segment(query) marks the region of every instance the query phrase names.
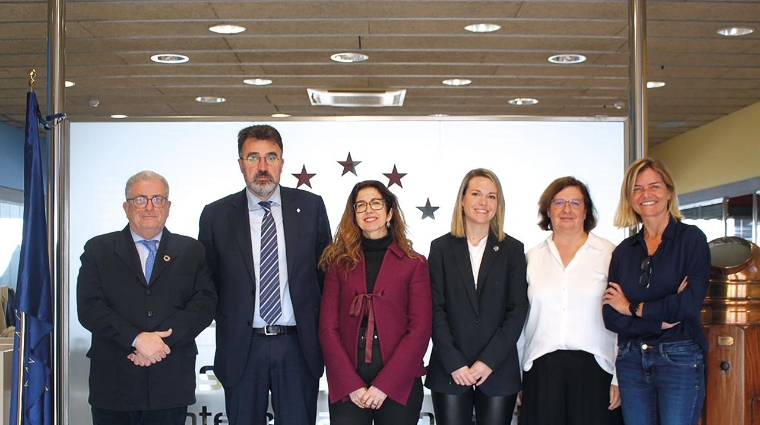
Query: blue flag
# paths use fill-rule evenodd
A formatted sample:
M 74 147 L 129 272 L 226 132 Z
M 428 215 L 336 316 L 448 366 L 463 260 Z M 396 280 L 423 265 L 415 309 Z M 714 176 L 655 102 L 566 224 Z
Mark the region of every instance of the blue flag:
M 22 415 L 22 425 L 53 425 L 53 388 L 51 360 L 53 321 L 51 297 L 52 293 L 48 250 L 45 199 L 38 125 L 41 119 L 36 93 L 28 92 L 25 136 L 24 193 L 23 232 L 15 302 L 16 316 L 16 330 L 14 342 L 14 358 L 10 413 L 10 425 L 16 425 L 18 415 Z M 26 313 L 25 350 L 20 353 L 20 312 Z M 23 388 L 18 388 L 19 355 L 23 366 Z M 23 397 L 22 412 L 17 411 L 17 397 Z

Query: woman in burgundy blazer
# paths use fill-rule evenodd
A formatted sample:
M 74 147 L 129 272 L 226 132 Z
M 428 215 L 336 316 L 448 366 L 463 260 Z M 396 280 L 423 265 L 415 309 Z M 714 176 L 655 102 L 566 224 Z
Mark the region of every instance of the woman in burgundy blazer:
M 417 424 L 423 398 L 421 378 L 425 373 L 423 359 L 431 334 L 432 325 L 431 292 L 427 262 L 423 256 L 413 251 L 406 235 L 406 227 L 396 196 L 377 180 L 357 183 L 349 196 L 335 239 L 323 253 L 320 264 L 326 272 L 320 315 L 319 337 L 325 360 L 329 390 L 331 425 L 388 424 Z

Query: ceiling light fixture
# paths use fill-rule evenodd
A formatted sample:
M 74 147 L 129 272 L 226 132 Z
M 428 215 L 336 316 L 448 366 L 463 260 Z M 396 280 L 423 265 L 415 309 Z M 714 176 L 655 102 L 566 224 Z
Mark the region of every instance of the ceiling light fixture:
M 65 81 L 65 84 L 64 84 L 66 88 L 72 87 L 76 85 L 73 81 Z
M 246 31 L 246 28 L 238 25 L 220 24 L 222 25 L 217 25 L 209 27 L 209 31 L 220 34 L 237 34 Z
M 450 115 L 446 114 L 439 113 L 435 113 L 428 116 L 436 118 L 448 117 Z
M 222 97 L 210 96 L 200 96 L 195 98 L 196 102 L 211 104 L 222 103 L 226 102 L 226 99 Z
M 576 64 L 584 62 L 587 58 L 583 55 L 579 54 L 559 54 L 548 57 L 548 61 L 551 63 L 560 64 Z
M 291 117 L 291 115 L 283 113 L 276 113 L 271 115 L 272 118 L 286 118 Z
M 754 28 L 738 27 L 728 27 L 717 30 L 717 33 L 724 36 L 731 37 L 741 36 L 750 34 L 754 32 Z
M 646 85 L 647 88 L 658 88 L 663 87 L 667 84 L 665 82 L 659 81 L 648 81 Z
M 110 116 L 113 119 L 123 119 L 128 117 L 127 115 L 121 114 L 114 114 Z
M 163 54 L 157 54 L 150 57 L 153 62 L 165 64 L 175 64 L 184 63 L 189 61 L 189 57 L 184 55 L 176 54 L 167 53 Z
M 538 100 L 533 98 L 515 98 L 508 101 L 509 104 L 517 106 L 525 106 L 534 105 L 538 103 Z
M 447 79 L 442 81 L 443 84 L 451 86 L 463 86 L 468 85 L 472 83 L 472 81 L 468 79 L 460 79 L 456 78 L 454 79 Z
M 358 53 L 346 52 L 344 53 L 339 53 L 331 55 L 331 60 L 342 63 L 349 63 L 362 62 L 368 60 L 369 56 L 364 54 Z
M 464 27 L 465 30 L 476 33 L 485 33 L 498 31 L 502 27 L 496 24 L 482 23 L 478 24 L 468 25 Z
M 250 85 L 259 86 L 263 86 L 268 85 L 273 83 L 273 81 L 269 79 L 255 78 L 251 78 L 253 79 L 247 79 L 243 80 L 244 83 Z

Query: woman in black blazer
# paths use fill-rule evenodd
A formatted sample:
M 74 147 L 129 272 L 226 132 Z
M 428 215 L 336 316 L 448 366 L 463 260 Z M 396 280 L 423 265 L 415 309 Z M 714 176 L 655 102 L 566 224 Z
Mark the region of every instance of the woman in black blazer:
M 459 189 L 452 219 L 451 232 L 432 242 L 429 257 L 433 304 L 433 349 L 427 374 L 426 386 L 431 389 L 436 422 L 442 425 L 458 425 L 471 423 L 474 407 L 477 425 L 504 424 L 510 423 L 521 381 L 516 343 L 520 335 L 528 309 L 525 254 L 523 243 L 503 233 L 505 204 L 500 182 L 494 173 L 485 169 L 475 169 L 466 174 Z

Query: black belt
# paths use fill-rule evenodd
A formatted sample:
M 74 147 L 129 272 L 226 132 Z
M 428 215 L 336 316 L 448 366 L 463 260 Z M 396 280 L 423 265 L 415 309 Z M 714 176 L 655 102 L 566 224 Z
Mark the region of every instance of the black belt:
M 269 325 L 262 328 L 252 328 L 253 334 L 256 335 L 274 336 L 279 335 L 294 335 L 298 334 L 296 326 Z

